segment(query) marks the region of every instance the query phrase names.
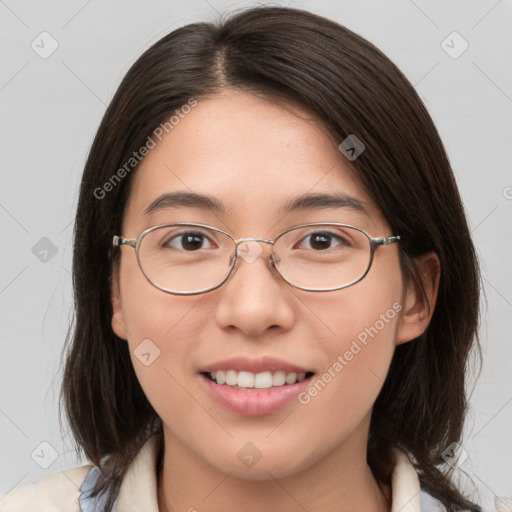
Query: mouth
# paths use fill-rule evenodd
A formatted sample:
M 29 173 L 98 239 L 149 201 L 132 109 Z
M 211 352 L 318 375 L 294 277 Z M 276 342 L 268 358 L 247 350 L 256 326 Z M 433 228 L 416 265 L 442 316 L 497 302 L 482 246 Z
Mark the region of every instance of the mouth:
M 240 355 L 199 368 L 198 372 L 203 388 L 212 401 L 218 406 L 233 413 L 246 416 L 261 416 L 274 414 L 287 407 L 300 404 L 298 397 L 310 384 L 315 372 L 310 369 L 270 355 L 253 358 L 244 355 Z
M 276 388 L 292 386 L 309 379 L 315 374 L 312 372 L 288 372 L 284 370 L 270 371 L 265 371 L 256 373 L 231 369 L 229 370 L 219 370 L 200 372 L 204 377 L 218 385 L 225 386 L 235 389 L 251 391 L 249 390 L 270 390 Z
M 258 358 L 249 358 L 241 356 L 211 364 L 200 369 L 198 373 L 204 390 L 207 395 L 216 405 L 231 413 L 250 417 L 271 415 L 280 411 L 287 407 L 300 406 L 298 397 L 310 384 L 315 372 L 287 361 L 270 356 L 266 356 Z

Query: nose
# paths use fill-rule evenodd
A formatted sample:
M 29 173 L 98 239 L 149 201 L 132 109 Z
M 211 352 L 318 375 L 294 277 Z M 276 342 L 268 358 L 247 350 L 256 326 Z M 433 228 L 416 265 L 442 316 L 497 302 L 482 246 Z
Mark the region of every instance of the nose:
M 216 322 L 222 328 L 238 329 L 248 336 L 253 337 L 263 336 L 267 330 L 277 331 L 290 329 L 295 320 L 295 316 L 292 299 L 293 295 L 289 289 L 289 285 L 282 279 L 270 261 L 271 245 L 266 244 L 255 241 L 243 241 L 238 247 L 238 260 L 234 269 L 228 280 L 218 290 L 218 301 L 216 309 Z

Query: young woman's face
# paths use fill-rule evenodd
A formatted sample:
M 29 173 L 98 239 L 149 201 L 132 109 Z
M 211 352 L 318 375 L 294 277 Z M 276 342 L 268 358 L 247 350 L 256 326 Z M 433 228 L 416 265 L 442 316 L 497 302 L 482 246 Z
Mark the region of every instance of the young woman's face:
M 370 271 L 362 281 L 345 289 L 326 292 L 302 291 L 286 283 L 269 263 L 270 245 L 250 243 L 255 259 L 241 257 L 232 276 L 220 288 L 198 295 L 182 296 L 166 293 L 151 285 L 140 270 L 134 249 L 122 246 L 120 264 L 113 291 L 113 330 L 128 342 L 134 368 L 146 396 L 164 423 L 166 441 L 174 453 L 193 457 L 199 465 L 251 479 L 282 477 L 307 469 L 319 461 L 364 456 L 372 406 L 382 386 L 397 342 L 405 341 L 402 323 L 403 282 L 399 264 L 397 243 L 377 249 Z M 235 238 L 252 237 L 271 239 L 294 225 L 318 222 L 339 222 L 356 226 L 376 237 L 394 235 L 378 209 L 347 167 L 335 141 L 313 119 L 303 119 L 285 109 L 248 94 L 228 90 L 221 95 L 199 101 L 144 159 L 134 176 L 120 235 L 132 239 L 151 226 L 179 222 L 205 223 L 231 233 Z M 145 210 L 158 196 L 176 192 L 211 196 L 225 207 L 223 212 L 192 205 L 168 205 L 145 216 Z M 346 206 L 316 206 L 283 213 L 284 207 L 300 195 L 340 193 L 358 200 L 365 210 Z M 276 385 L 268 389 L 240 389 L 213 382 L 205 372 L 235 370 L 235 378 L 251 378 L 251 374 L 238 374 L 241 370 L 267 374 L 256 379 L 268 386 L 268 370 Z M 295 372 L 314 375 L 296 384 L 278 385 L 285 375 Z M 188 250 L 179 238 L 173 242 L 174 250 Z M 215 244 L 203 239 L 205 250 L 215 250 Z M 303 248 L 313 250 L 306 239 Z

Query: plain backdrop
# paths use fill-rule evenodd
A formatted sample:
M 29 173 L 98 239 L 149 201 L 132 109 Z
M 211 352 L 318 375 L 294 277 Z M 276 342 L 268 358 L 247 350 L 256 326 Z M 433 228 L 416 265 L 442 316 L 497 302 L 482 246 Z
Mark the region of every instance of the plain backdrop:
M 255 3 L 218 0 L 30 1 L 0 0 L 0 41 L 1 163 L 0 221 L 1 225 L 0 304 L 1 311 L 0 496 L 19 484 L 34 482 L 44 475 L 86 462 L 76 460 L 66 424 L 60 430 L 57 405 L 61 379 L 61 354 L 72 308 L 71 264 L 73 220 L 83 165 L 98 124 L 123 75 L 142 51 L 168 32 L 189 22 L 218 19 L 219 13 Z M 482 372 L 473 389 L 463 448 L 468 457 L 460 465 L 478 487 L 485 510 L 494 510 L 494 495 L 512 497 L 512 344 L 511 340 L 512 294 L 511 270 L 512 234 L 512 119 L 512 1 L 494 0 L 300 1 L 273 4 L 304 8 L 333 19 L 365 37 L 382 49 L 413 83 L 432 116 L 449 153 L 481 260 L 486 301 L 481 331 L 484 358 Z

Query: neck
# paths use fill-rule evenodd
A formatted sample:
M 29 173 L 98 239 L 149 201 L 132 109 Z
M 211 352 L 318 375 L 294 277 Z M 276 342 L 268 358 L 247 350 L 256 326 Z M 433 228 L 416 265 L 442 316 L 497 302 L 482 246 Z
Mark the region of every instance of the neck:
M 210 512 L 234 512 L 242 509 L 246 512 L 259 512 L 263 510 L 270 512 L 283 512 L 301 510 L 320 512 L 346 512 L 356 510 L 380 512 L 390 512 L 391 490 L 386 486 L 381 489 L 375 480 L 366 460 L 366 448 L 358 451 L 341 446 L 312 467 L 297 474 L 277 479 L 270 476 L 265 480 L 250 480 L 238 478 L 218 471 L 200 459 L 164 429 L 164 450 L 158 474 L 158 498 L 159 512 L 200 511 L 206 509 Z

